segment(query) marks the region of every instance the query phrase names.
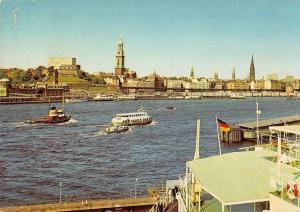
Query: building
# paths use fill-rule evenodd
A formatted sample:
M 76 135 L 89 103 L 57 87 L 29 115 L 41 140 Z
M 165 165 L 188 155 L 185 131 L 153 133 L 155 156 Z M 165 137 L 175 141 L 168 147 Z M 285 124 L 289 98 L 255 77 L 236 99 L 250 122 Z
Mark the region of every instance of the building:
M 65 65 L 71 65 L 75 66 L 76 64 L 76 58 L 68 57 L 49 57 L 48 60 L 48 67 L 53 66 L 55 70 L 60 68 L 60 66 Z
M 201 78 L 200 80 L 194 79 L 190 81 L 192 82 L 187 82 L 185 85 L 185 89 L 205 89 L 203 90 L 209 89 L 210 85 L 209 80 L 205 78 Z
M 166 88 L 173 89 L 181 89 L 185 87 L 186 87 L 186 82 L 181 81 L 183 80 L 175 79 L 166 79 L 164 85 L 165 83 Z
M 120 39 L 117 46 L 116 60 L 115 69 L 115 75 L 119 77 L 124 75 L 125 70 L 126 72 L 125 66 L 125 62 L 124 47 L 122 39 Z
M 78 77 L 80 69 L 80 65 L 77 65 L 76 62 L 76 58 L 66 57 L 49 57 L 48 60 L 48 67 L 54 66 L 53 67 L 58 70 L 58 74 L 59 76 L 74 77 Z
M 265 88 L 265 80 L 254 80 L 256 81 L 251 81 L 250 84 L 250 89 L 253 90 L 264 90 Z
M 9 95 L 10 80 L 6 78 L 2 78 L 1 80 L 0 78 L 0 97 L 8 97 Z
M 281 91 L 285 90 L 285 83 L 278 80 L 265 80 L 265 86 L 264 86 L 265 88 L 263 89 L 268 90 L 274 90 Z
M 228 81 L 226 84 L 226 89 L 229 90 L 248 90 L 250 89 L 250 85 L 249 82 L 248 82 L 245 80 L 230 80 L 232 81 Z
M 250 72 L 249 79 L 250 81 L 254 81 L 255 79 L 255 68 L 254 64 L 253 53 L 252 56 L 250 68 Z
M 58 70 L 58 75 L 62 76 L 71 77 L 75 77 L 79 76 L 80 68 L 80 66 L 78 65 L 61 65 L 59 69 Z

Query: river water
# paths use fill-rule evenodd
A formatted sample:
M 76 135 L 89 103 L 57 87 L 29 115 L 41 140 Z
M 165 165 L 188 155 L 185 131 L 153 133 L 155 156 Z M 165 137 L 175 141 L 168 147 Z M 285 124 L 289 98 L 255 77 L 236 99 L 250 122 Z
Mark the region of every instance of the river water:
M 218 154 L 218 146 L 215 119 L 216 115 L 221 119 L 232 124 L 247 121 L 254 121 L 256 117 L 255 113 L 256 107 L 255 98 L 248 98 L 244 100 L 218 99 L 186 100 L 155 100 L 112 102 L 89 102 L 69 104 L 65 105 L 65 110 L 73 116 L 70 122 L 53 126 L 23 124 L 24 120 L 45 115 L 48 109 L 48 104 L 24 105 L 0 105 L 0 206 L 52 202 L 58 202 L 61 189 L 62 201 L 81 200 L 91 198 L 127 197 L 137 195 L 143 195 L 148 187 L 163 184 L 166 179 L 178 179 L 178 175 L 185 173 L 185 162 L 193 158 L 195 142 L 196 119 L 201 118 L 201 134 L 200 157 L 206 157 Z M 105 135 L 101 132 L 110 122 L 113 114 L 134 111 L 143 106 L 153 118 L 154 122 L 150 125 L 132 127 L 128 133 Z M 259 119 L 296 115 L 300 114 L 300 101 L 281 98 L 258 98 L 259 104 L 262 113 Z M 238 148 L 250 144 L 230 145 L 222 144 L 222 152 L 238 151 Z M 176 106 L 176 110 L 167 110 L 163 108 L 170 105 Z

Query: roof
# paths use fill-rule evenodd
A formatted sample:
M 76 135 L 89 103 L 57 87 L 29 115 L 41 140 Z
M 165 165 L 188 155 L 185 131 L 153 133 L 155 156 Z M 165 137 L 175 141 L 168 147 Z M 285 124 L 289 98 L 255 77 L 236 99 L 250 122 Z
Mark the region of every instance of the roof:
M 296 122 L 300 122 L 300 115 L 296 116 L 282 117 L 276 118 L 263 120 L 259 120 L 258 124 L 259 128 L 263 127 L 267 127 L 273 125 L 282 125 L 286 123 Z M 258 122 L 254 121 L 252 122 L 239 123 L 238 125 L 243 128 L 250 128 L 255 129 Z
M 288 133 L 299 135 L 300 135 L 300 125 L 294 125 L 292 126 L 271 126 L 269 129 L 272 131 L 278 131 Z
M 236 152 L 187 162 L 188 165 L 199 181 L 204 190 L 205 190 L 221 202 L 226 205 L 241 204 L 245 203 L 258 202 L 269 198 L 269 193 L 276 190 L 276 188 L 270 185 L 270 180 L 275 180 L 276 173 L 275 172 L 277 164 L 272 160 L 276 153 L 268 150 L 264 150 L 260 151 L 254 151 Z M 281 165 L 281 173 L 292 177 L 296 174 L 300 174 L 300 171 L 290 166 L 285 165 Z

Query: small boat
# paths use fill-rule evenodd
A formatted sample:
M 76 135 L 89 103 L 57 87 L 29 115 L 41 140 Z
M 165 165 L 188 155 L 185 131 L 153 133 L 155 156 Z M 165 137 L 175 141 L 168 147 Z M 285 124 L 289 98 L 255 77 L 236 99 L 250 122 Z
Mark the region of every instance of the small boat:
M 189 95 L 184 97 L 186 98 L 184 99 L 189 100 L 197 100 L 201 99 L 201 96 L 197 96 Z
M 169 105 L 171 106 L 167 106 L 165 109 L 171 110 L 175 110 L 177 108 L 175 106 Z
M 105 129 L 104 130 L 105 133 L 109 134 L 116 133 L 120 133 L 125 132 L 129 130 L 129 127 L 125 126 L 122 126 L 118 125 L 116 126 L 112 126 Z
M 75 103 L 86 102 L 89 100 L 86 98 L 79 98 L 81 99 L 69 98 L 71 99 L 66 99 L 65 102 L 68 103 Z
M 49 111 L 47 116 L 41 118 L 28 120 L 23 123 L 34 124 L 55 124 L 60 123 L 67 122 L 70 120 L 71 116 L 65 114 L 63 109 L 61 108 L 59 109 L 55 107 L 51 107 Z
M 146 113 L 143 109 L 139 109 L 137 112 L 129 113 L 116 114 L 116 115 L 112 120 L 112 125 L 116 126 L 119 125 L 123 126 L 138 125 L 144 125 L 148 124 L 152 122 L 152 117 Z
M 232 93 L 234 94 L 230 95 L 230 98 L 233 99 L 246 99 L 246 96 L 242 94 Z

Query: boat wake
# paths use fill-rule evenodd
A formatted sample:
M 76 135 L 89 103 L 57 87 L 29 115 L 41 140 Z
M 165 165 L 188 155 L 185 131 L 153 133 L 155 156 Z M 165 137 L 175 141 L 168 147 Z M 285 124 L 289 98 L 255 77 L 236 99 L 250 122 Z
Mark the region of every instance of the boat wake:
M 75 123 L 79 123 L 78 122 L 76 119 L 72 119 L 72 117 L 69 121 L 61 123 L 56 124 L 59 125 L 67 125 Z
M 158 123 L 159 122 L 153 121 L 148 125 L 151 126 L 156 126 Z
M 13 123 L 10 123 L 16 127 L 28 127 L 33 125 L 31 124 L 30 124 L 22 122 L 17 122 Z

